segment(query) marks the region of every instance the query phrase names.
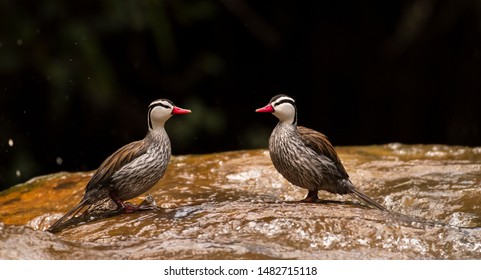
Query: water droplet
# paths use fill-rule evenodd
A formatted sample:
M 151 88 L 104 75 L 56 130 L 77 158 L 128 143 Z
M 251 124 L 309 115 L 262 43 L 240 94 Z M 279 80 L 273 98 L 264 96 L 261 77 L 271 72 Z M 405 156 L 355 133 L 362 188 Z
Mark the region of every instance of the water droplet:
M 14 143 L 13 139 L 9 139 L 8 141 L 8 145 L 11 147 L 13 147 Z
M 56 162 L 58 165 L 62 165 L 63 161 L 64 160 L 60 157 L 58 157 L 56 158 Z
M 21 176 L 21 171 L 20 170 L 16 170 L 16 176 L 19 177 Z

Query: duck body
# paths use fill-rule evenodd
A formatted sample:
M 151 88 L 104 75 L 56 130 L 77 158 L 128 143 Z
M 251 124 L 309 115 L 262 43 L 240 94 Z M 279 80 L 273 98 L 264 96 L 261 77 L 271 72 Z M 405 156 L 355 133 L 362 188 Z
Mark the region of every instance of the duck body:
M 167 168 L 171 155 L 171 147 L 170 140 L 165 130 L 161 129 L 149 132 L 143 140 L 130 143 L 117 150 L 102 163 L 86 186 L 84 199 L 92 203 L 110 197 L 114 197 L 119 201 L 125 201 L 136 197 L 147 191 L 162 178 Z
M 326 142 L 327 138 L 322 134 L 308 128 L 279 122 L 274 129 L 269 140 L 269 150 L 272 163 L 281 175 L 291 183 L 297 186 L 313 191 L 325 190 L 332 193 L 341 194 L 349 193 L 348 183 L 350 184 L 349 177 L 331 145 Z M 325 140 L 323 142 L 309 141 L 310 136 L 314 140 L 317 138 Z

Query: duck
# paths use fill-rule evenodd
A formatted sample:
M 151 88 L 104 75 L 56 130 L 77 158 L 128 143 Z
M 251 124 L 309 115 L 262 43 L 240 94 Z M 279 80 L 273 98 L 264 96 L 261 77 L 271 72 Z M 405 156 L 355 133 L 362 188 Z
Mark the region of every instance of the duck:
M 369 206 L 387 212 L 386 208 L 356 188 L 350 179 L 336 151 L 326 135 L 313 129 L 298 125 L 296 101 L 285 93 L 273 96 L 266 106 L 256 109 L 256 113 L 271 113 L 279 120 L 270 136 L 268 146 L 270 158 L 275 168 L 287 181 L 296 186 L 308 190 L 306 197 L 301 202 L 312 203 L 321 202 L 317 193 L 321 190 L 340 195 L 348 194 L 364 202 Z
M 171 143 L 165 128 L 165 123 L 171 116 L 192 113 L 189 109 L 177 107 L 170 99 L 161 98 L 151 102 L 148 108 L 147 120 L 148 130 L 146 136 L 141 140 L 135 141 L 125 145 L 117 150 L 104 160 L 95 172 L 85 187 L 84 195 L 80 202 L 48 228 L 49 232 L 58 232 L 66 221 L 76 216 L 85 209 L 102 201 L 110 199 L 114 202 L 120 212 L 129 213 L 141 210 L 151 209 L 150 205 L 135 205 L 124 201 L 137 197 L 152 188 L 164 176 L 171 157 Z

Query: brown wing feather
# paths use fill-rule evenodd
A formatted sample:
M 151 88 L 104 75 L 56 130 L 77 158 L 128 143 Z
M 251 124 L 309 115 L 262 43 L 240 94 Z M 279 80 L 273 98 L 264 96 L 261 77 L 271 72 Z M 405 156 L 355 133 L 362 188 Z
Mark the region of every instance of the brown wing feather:
M 94 175 L 93 175 L 86 188 L 86 191 L 100 184 L 107 182 L 115 172 L 125 165 L 146 152 L 147 146 L 144 140 L 140 140 L 128 144 L 122 147 L 115 152 L 106 159 L 99 167 Z
M 298 126 L 298 131 L 305 145 L 309 147 L 313 150 L 319 154 L 327 157 L 332 160 L 336 164 L 338 171 L 343 177 L 344 179 L 348 179 L 349 177 L 336 152 L 334 148 L 325 135 L 315 130 L 300 126 Z M 383 211 L 389 211 L 378 203 L 360 191 L 355 188 L 349 180 L 345 180 L 343 186 L 350 190 L 346 193 L 348 193 Z
M 334 148 L 328 139 L 325 135 L 315 130 L 301 126 L 296 127 L 305 145 L 309 147 L 320 155 L 323 155 L 330 159 L 335 163 L 338 168 L 338 170 L 345 179 L 349 177 L 338 156 Z

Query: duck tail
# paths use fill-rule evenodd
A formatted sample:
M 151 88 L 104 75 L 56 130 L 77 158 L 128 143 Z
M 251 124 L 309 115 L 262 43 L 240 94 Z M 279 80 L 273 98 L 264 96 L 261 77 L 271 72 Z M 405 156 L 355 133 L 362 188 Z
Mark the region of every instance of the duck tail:
M 62 229 L 61 227 L 67 219 L 71 216 L 72 218 L 76 216 L 83 208 L 89 204 L 87 200 L 82 200 L 82 201 L 69 211 L 46 230 L 49 232 L 54 233 L 59 231 Z

